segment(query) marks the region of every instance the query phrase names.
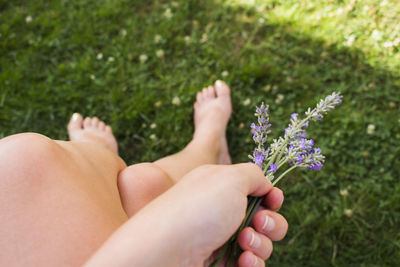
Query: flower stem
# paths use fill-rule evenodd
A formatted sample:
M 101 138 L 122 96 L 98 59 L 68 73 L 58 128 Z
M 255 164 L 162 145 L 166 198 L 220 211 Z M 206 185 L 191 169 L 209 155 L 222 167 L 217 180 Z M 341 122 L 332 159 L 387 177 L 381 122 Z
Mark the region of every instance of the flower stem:
M 275 186 L 275 184 L 287 174 L 298 166 L 295 166 L 297 165 L 293 166 L 285 171 L 285 172 L 281 174 L 278 178 L 273 181 L 272 185 Z

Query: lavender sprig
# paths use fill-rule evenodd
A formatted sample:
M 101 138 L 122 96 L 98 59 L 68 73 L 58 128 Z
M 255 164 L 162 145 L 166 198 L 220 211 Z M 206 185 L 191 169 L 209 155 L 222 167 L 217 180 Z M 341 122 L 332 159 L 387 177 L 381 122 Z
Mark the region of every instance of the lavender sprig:
M 269 117 L 268 113 L 269 105 L 265 106 L 262 102 L 261 106 L 256 108 L 255 116 L 257 116 L 257 124 L 253 123 L 251 125 L 252 132 L 254 141 L 257 146 L 253 152 L 253 155 L 248 155 L 254 162 L 256 164 L 261 168 L 264 161 L 268 157 L 269 149 L 265 150 L 264 145 L 267 139 L 267 135 L 271 132 L 267 129 L 271 127 L 269 123 Z
M 266 109 L 263 103 L 256 111 L 256 115 L 258 119 L 258 125 L 252 124 L 253 139 L 257 146 L 254 150 L 252 156 L 249 156 L 259 167 L 263 169 L 264 173 L 269 180 L 274 180 L 274 184 L 279 181 L 282 177 L 295 168 L 307 168 L 311 170 L 319 170 L 322 168 L 325 158 L 322 154 L 320 148 L 314 146 L 314 141 L 311 139 L 306 139 L 306 128 L 308 128 L 310 120 L 314 121 L 321 120 L 325 114 L 334 108 L 342 102 L 342 96 L 335 92 L 320 101 L 315 108 L 311 110 L 310 108 L 305 112 L 306 118 L 300 119 L 297 113 L 291 114 L 290 123 L 286 129 L 284 136 L 274 140 L 268 149 L 265 149 L 264 145 L 266 141 L 267 134 L 270 133 L 269 125 L 268 105 Z M 288 162 L 291 167 L 275 180 L 274 173 Z

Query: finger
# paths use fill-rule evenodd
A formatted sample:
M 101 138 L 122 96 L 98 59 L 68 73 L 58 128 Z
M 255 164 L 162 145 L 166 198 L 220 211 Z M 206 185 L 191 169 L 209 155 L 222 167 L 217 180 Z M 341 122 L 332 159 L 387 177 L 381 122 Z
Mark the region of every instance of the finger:
M 284 196 L 282 190 L 278 189 L 280 188 L 273 187 L 268 193 L 264 199 L 262 203 L 262 205 L 270 210 L 274 211 L 278 211 L 281 207 L 284 200 Z
M 246 195 L 258 196 L 262 196 L 268 193 L 272 189 L 272 185 L 270 181 L 266 179 L 261 169 L 256 165 L 252 163 L 244 163 L 240 164 L 232 165 L 238 170 L 241 175 L 236 177 L 240 178 L 241 188 Z
M 246 251 L 242 253 L 238 260 L 238 263 L 239 267 L 263 267 L 265 266 L 265 262 L 260 258 L 255 255 L 251 252 L 250 251 Z
M 284 238 L 287 232 L 288 228 L 288 224 L 285 218 L 281 215 L 275 212 L 267 210 L 262 210 L 257 212 L 256 212 L 252 220 L 252 224 L 253 224 L 256 231 L 263 234 L 273 241 L 278 241 Z
M 264 235 L 256 232 L 253 228 L 249 227 L 247 227 L 244 229 L 239 233 L 238 240 L 240 247 L 245 251 L 250 251 L 260 258 L 264 260 L 268 259 L 272 253 L 273 247 L 272 241 Z

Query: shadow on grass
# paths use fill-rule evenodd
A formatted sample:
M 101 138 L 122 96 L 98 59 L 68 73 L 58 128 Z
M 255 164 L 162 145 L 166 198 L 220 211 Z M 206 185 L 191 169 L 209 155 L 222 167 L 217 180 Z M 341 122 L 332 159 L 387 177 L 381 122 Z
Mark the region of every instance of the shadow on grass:
M 53 138 L 66 139 L 65 124 L 71 113 L 77 111 L 89 116 L 98 116 L 111 123 L 119 141 L 122 156 L 128 163 L 153 160 L 181 149 L 190 140 L 192 131 L 192 105 L 195 93 L 201 88 L 219 78 L 226 79 L 232 88 L 234 113 L 227 133 L 234 162 L 248 161 L 246 157 L 253 147 L 249 139 L 248 129 L 255 105 L 263 101 L 270 105 L 273 130 L 284 129 L 291 112 L 304 112 L 306 107 L 315 105 L 319 99 L 338 89 L 345 95 L 343 105 L 317 125 L 313 125 L 309 132 L 327 156 L 327 162 L 321 173 L 297 172 L 280 185 L 287 196 L 282 212 L 289 221 L 290 230 L 286 239 L 277 244 L 269 265 L 316 266 L 360 264 L 393 266 L 399 262 L 400 239 L 398 226 L 400 222 L 399 149 L 399 75 L 380 66 L 369 66 L 367 56 L 358 51 L 308 36 L 301 31 L 301 25 L 266 20 L 259 25 L 257 12 L 250 8 L 225 6 L 211 1 L 181 1 L 178 6 L 171 6 L 173 18 L 165 18 L 166 6 L 162 3 L 86 1 L 51 3 L 38 1 L 28 7 L 23 4 L 9 4 L 2 7 L 3 37 L 0 83 L 0 135 L 4 136 L 22 131 L 34 131 L 46 134 Z M 375 124 L 375 134 L 365 134 L 368 124 Z M 166 56 L 157 59 L 154 52 L 162 48 Z M 177 95 L 182 103 L 178 107 L 170 102 Z M 25 20 L 30 11 L 34 19 L 28 26 Z M 138 58 L 144 54 L 150 59 L 141 64 Z M 154 40 L 155 33 L 164 37 L 158 44 Z M 228 71 L 228 77 L 220 77 L 223 71 Z M 246 99 L 250 99 L 251 105 L 245 105 Z M 156 139 L 149 138 L 153 133 Z

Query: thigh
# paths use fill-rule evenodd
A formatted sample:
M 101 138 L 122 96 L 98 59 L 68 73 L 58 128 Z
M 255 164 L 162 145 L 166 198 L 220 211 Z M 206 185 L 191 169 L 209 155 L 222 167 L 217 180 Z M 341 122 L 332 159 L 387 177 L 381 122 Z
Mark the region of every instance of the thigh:
M 122 208 L 116 183 L 117 174 L 123 168 L 118 159 L 93 145 L 75 144 L 67 142 L 56 142 L 43 136 L 35 134 L 20 134 L 0 140 L 0 266 L 73 266 L 81 265 L 127 218 Z

